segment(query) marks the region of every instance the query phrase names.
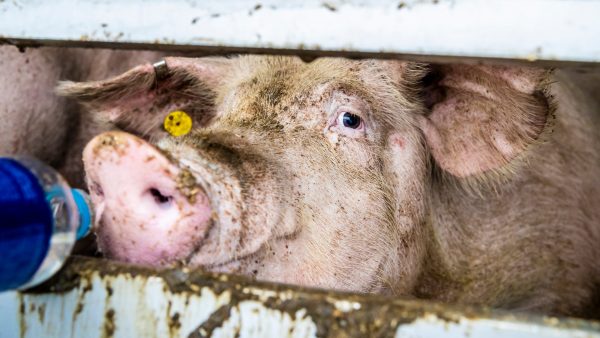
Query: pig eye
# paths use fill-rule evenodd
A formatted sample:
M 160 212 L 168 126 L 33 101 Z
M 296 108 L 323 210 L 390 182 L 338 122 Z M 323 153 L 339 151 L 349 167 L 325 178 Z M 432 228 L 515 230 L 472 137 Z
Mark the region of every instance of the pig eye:
M 329 116 L 328 123 L 326 131 L 335 133 L 336 134 L 351 138 L 362 138 L 366 136 L 367 126 L 368 123 L 364 116 L 361 116 L 368 108 L 361 106 L 354 108 L 353 105 L 346 105 L 339 107 L 335 107 L 333 110 L 334 114 Z M 360 112 L 358 114 L 354 112 Z
M 338 124 L 342 125 L 347 128 L 356 129 L 360 129 L 362 125 L 362 119 L 358 116 L 354 114 L 347 112 L 343 112 L 339 115 L 338 120 Z

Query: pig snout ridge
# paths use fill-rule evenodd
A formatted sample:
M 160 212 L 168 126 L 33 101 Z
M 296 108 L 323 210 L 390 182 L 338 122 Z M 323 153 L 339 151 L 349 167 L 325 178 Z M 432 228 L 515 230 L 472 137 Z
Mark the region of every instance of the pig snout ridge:
M 84 150 L 83 158 L 89 191 L 97 213 L 95 225 L 99 241 L 99 249 L 108 257 L 132 263 L 156 266 L 162 266 L 178 261 L 186 260 L 201 244 L 206 233 L 210 227 L 212 211 L 210 202 L 204 190 L 198 185 L 190 172 L 172 163 L 158 149 L 133 135 L 114 131 L 101 134 L 90 141 Z

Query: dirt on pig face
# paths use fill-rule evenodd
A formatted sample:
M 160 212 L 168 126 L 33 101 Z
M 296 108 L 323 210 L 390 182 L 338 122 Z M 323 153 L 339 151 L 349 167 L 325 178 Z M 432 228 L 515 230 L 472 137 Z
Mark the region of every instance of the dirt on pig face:
M 401 239 L 418 236 L 417 231 L 410 223 L 398 228 L 391 203 L 397 199 L 396 192 L 387 185 L 396 170 L 388 168 L 385 158 L 390 123 L 397 122 L 405 126 L 406 132 L 398 139 L 415 153 L 426 154 L 418 151 L 419 137 L 410 118 L 417 110 L 417 106 L 399 95 L 391 79 L 382 82 L 383 70 L 373 87 L 364 86 L 375 74 L 361 74 L 360 69 L 352 69 L 339 60 L 325 60 L 308 65 L 292 58 L 283 58 L 257 65 L 250 71 L 228 78 L 217 102 L 219 117 L 212 125 L 196 130 L 192 135 L 181 140 L 166 139 L 158 144 L 191 170 L 207 167 L 201 162 L 218 163 L 221 172 L 237 182 L 227 187 L 239 187 L 241 194 L 240 204 L 242 211 L 239 219 L 231 219 L 232 223 L 241 222 L 239 233 L 235 231 L 225 244 L 231 249 L 229 257 L 213 265 L 209 257 L 202 260 L 203 265 L 218 271 L 243 273 L 253 275 L 260 279 L 340 289 L 380 292 L 385 289 L 398 288 L 389 281 L 409 281 L 415 277 L 397 278 L 399 257 L 416 256 L 417 247 L 401 246 Z M 344 127 L 339 119 L 346 112 L 359 116 L 362 122 L 361 130 Z M 212 247 L 211 242 L 220 238 L 218 226 L 210 230 L 199 252 Z M 411 161 L 417 166 L 425 164 L 424 159 L 417 156 Z M 214 179 L 213 186 L 232 179 Z M 406 183 L 405 187 L 417 191 L 417 187 Z M 206 252 L 205 256 L 218 256 L 213 252 Z M 402 270 L 409 271 L 409 264 Z
M 402 199 L 423 195 L 423 184 L 418 179 L 425 169 L 425 154 L 413 115 L 421 113 L 418 103 L 398 91 L 398 85 L 383 69 L 341 59 L 324 59 L 307 64 L 296 58 L 280 57 L 275 58 L 250 57 L 238 59 L 214 90 L 214 121 L 182 138 L 165 137 L 157 142 L 158 149 L 178 168 L 174 185 L 192 205 L 199 190 L 206 191 L 213 222 L 196 235 L 196 242 L 178 250 L 184 253 L 169 257 L 165 254 L 157 255 L 156 265 L 179 263 L 207 268 L 211 270 L 252 275 L 260 279 L 339 289 L 377 292 L 410 287 L 416 278 L 412 270 L 422 247 L 405 244 L 421 234 L 419 229 L 413 226 L 420 206 L 413 202 L 402 203 Z M 110 256 L 147 265 L 148 259 L 136 259 L 134 250 L 127 250 L 136 239 L 119 238 L 118 228 L 132 222 L 128 206 L 120 206 L 124 210 L 104 212 L 117 218 L 112 220 L 101 217 L 99 229 L 100 249 Z M 392 168 L 387 156 L 397 148 L 410 156 L 400 168 Z M 99 155 L 97 149 L 115 145 L 102 141 L 95 144 L 94 163 L 115 155 L 111 149 Z M 153 237 L 152 226 L 140 224 L 139 236 Z M 351 128 L 344 125 L 344 114 L 349 114 L 360 122 Z M 402 179 L 408 182 L 398 189 L 388 182 Z M 102 137 L 113 141 L 124 136 L 110 134 Z M 89 173 L 92 163 L 87 160 L 88 178 L 96 176 Z M 178 231 L 179 224 L 173 224 L 169 232 Z M 404 205 L 400 213 L 394 209 L 400 203 Z M 406 68 L 406 73 L 422 71 Z
M 600 213 L 589 207 L 600 202 L 600 157 L 590 154 L 589 146 L 600 143 L 593 131 L 600 124 L 578 108 L 570 109 L 566 87 L 551 87 L 547 70 L 523 67 L 452 65 L 429 66 L 410 62 L 322 58 L 307 64 L 294 57 L 245 56 L 234 58 L 166 58 L 169 76 L 157 80 L 153 65 L 141 65 L 116 78 L 94 83 L 64 83 L 58 91 L 80 99 L 91 111 L 125 130 L 101 135 L 87 145 L 84 157 L 87 179 L 97 211 L 97 230 L 100 248 L 110 258 L 152 266 L 183 264 L 215 271 L 240 273 L 264 280 L 352 291 L 400 294 L 502 307 L 536 309 L 565 314 L 584 307 L 596 284 L 585 277 L 600 272 L 589 257 L 600 257 L 594 241 L 600 240 Z M 187 110 L 195 126 L 191 133 L 182 137 L 170 137 L 160 123 L 172 110 Z M 128 146 L 119 152 L 101 141 L 108 138 Z M 562 292 L 566 286 L 579 288 L 576 297 Z M 584 199 L 577 191 L 583 187 L 591 189 Z M 551 100 L 561 96 L 561 106 Z M 546 193 L 550 181 L 554 192 Z

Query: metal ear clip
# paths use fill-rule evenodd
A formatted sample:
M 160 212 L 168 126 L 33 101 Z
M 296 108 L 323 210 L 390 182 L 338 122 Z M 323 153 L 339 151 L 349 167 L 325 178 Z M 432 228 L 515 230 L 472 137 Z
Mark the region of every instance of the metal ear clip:
M 156 81 L 160 81 L 165 79 L 168 75 L 169 71 L 167 64 L 165 60 L 161 60 L 153 64 L 153 69 L 154 67 Z

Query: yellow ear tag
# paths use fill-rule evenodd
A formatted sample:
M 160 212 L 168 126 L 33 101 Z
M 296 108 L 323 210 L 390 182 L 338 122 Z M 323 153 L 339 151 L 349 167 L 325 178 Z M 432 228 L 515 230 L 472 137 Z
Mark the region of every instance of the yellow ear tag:
M 170 134 L 175 137 L 182 136 L 187 134 L 191 131 L 192 125 L 192 120 L 190 116 L 186 113 L 182 111 L 177 110 L 172 112 L 168 114 L 164 120 L 164 129 Z

